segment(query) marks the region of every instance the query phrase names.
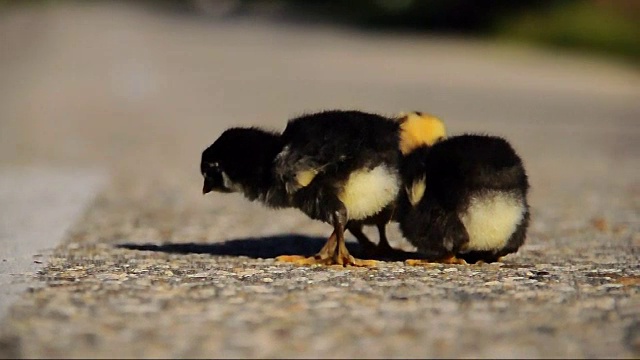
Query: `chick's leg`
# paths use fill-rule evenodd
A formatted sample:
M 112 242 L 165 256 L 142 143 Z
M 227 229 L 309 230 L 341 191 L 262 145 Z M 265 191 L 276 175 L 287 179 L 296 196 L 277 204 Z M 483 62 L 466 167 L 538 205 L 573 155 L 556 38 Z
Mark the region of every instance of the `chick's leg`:
M 402 258 L 406 256 L 406 252 L 398 249 L 393 248 L 389 243 L 386 234 L 386 221 L 375 224 L 377 225 L 380 240 L 376 249 L 376 255 L 382 257 L 394 259 L 395 258 Z
M 306 258 L 301 256 L 280 256 L 275 260 L 285 262 L 292 262 L 301 265 L 311 265 L 315 264 L 328 265 L 375 266 L 376 262 L 356 259 L 350 255 L 345 245 L 344 232 L 348 222 L 348 216 L 346 207 L 335 194 L 334 189 L 313 188 L 313 186 L 309 186 L 297 192 L 294 201 L 300 209 L 312 218 L 328 222 L 333 225 L 333 232 L 323 247 L 315 256 Z M 309 198 L 315 199 L 309 202 Z
M 375 255 L 376 248 L 377 248 L 376 244 L 371 241 L 363 232 L 363 224 L 359 222 L 349 221 L 347 224 L 347 228 L 356 238 L 359 244 L 363 251 L 367 256 L 371 255 Z
M 374 223 L 377 227 L 379 235 L 379 241 L 377 245 L 370 240 L 363 232 L 363 222 L 357 221 L 349 221 L 347 224 L 347 228 L 357 239 L 365 257 L 369 257 L 391 259 L 402 259 L 406 258 L 406 252 L 392 248 L 389 243 L 386 234 L 386 225 L 391 220 L 392 214 L 392 210 L 385 209 L 373 218 Z
M 363 233 L 362 229 L 363 225 L 360 223 L 349 222 L 347 226 L 348 230 L 355 236 L 364 252 L 364 257 L 369 257 L 391 259 L 402 258 L 407 255 L 404 251 L 395 249 L 391 247 L 386 236 L 386 221 L 381 221 L 376 224 L 379 234 L 379 242 L 377 245 L 370 241 L 367 236 Z
M 311 218 L 328 222 L 333 223 L 333 215 L 330 210 L 340 206 L 340 202 L 335 196 L 325 197 L 321 195 L 327 193 L 311 185 L 299 190 L 294 197 L 294 204 Z M 334 258 L 337 251 L 337 234 L 334 228 L 333 232 L 319 252 L 315 255 L 310 257 L 299 255 L 284 255 L 276 257 L 276 261 L 281 262 L 293 263 L 299 265 L 329 265 L 334 264 Z M 309 201 L 310 198 L 315 200 Z
M 464 265 L 468 264 L 462 257 L 458 258 L 455 254 L 459 254 L 459 249 L 464 247 L 469 241 L 469 237 L 466 229 L 457 214 L 444 211 L 444 210 L 437 206 L 430 207 L 431 215 L 430 219 L 432 224 L 429 228 L 421 228 L 423 236 L 421 241 L 423 249 L 422 252 L 425 258 L 405 260 L 405 264 L 413 266 L 428 265 L 435 263 Z
M 379 236 L 378 251 L 383 252 L 389 252 L 394 250 L 390 245 L 387 238 L 386 233 L 386 223 L 382 223 L 380 222 L 376 224 L 379 234 Z
M 334 264 L 348 266 L 346 265 L 365 267 L 376 267 L 376 261 L 372 260 L 363 260 L 354 258 L 349 252 L 346 246 L 344 236 L 344 229 L 347 222 L 347 211 L 343 206 L 341 209 L 335 212 L 333 217 L 334 233 L 336 234 L 337 246 L 337 250 L 334 255 Z
M 299 265 L 336 265 L 349 266 L 372 267 L 376 266 L 376 261 L 370 260 L 365 260 L 357 259 L 350 255 L 345 243 L 344 232 L 347 217 L 345 209 L 334 212 L 333 217 L 333 221 L 334 229 L 331 235 L 323 247 L 315 256 L 309 257 L 294 255 L 285 255 L 277 257 L 276 261 L 292 263 Z

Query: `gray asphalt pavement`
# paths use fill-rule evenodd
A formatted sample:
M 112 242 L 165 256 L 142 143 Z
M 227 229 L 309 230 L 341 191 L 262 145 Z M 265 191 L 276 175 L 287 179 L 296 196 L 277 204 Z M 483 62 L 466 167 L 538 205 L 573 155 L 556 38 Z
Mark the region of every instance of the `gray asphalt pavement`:
M 0 318 L 3 318 L 8 307 L 19 298 L 32 282 L 34 274 L 41 269 L 53 249 L 82 213 L 84 208 L 104 185 L 105 175 L 95 171 L 79 171 L 75 169 L 54 169 L 43 167 L 0 167 L 0 219 L 1 223 L 0 232 L 1 255 L 0 270 Z
M 14 9 L 0 15 L 0 166 L 3 223 L 0 259 L 10 261 L 15 254 L 8 244 L 22 244 L 21 256 L 27 260 L 55 242 L 59 243 L 34 275 L 3 269 L 1 284 L 20 284 L 24 292 L 0 303 L 12 303 L 0 325 L 0 357 L 574 357 L 640 357 L 640 170 L 640 72 L 621 64 L 562 53 L 431 36 L 363 33 L 347 29 L 271 22 L 263 19 L 204 20 L 158 12 L 116 2 L 38 6 Z M 376 269 L 305 268 L 274 263 L 274 256 L 291 253 L 310 254 L 318 250 L 331 228 L 292 210 L 270 211 L 237 195 L 201 195 L 200 154 L 226 127 L 256 125 L 281 130 L 289 117 L 327 108 L 350 108 L 390 114 L 413 110 L 427 111 L 444 118 L 450 134 L 481 132 L 506 136 L 521 155 L 531 179 L 532 223 L 525 247 L 502 262 L 486 265 L 410 267 L 398 262 L 384 262 Z M 62 214 L 61 202 L 70 206 L 55 227 L 28 218 L 44 213 Z M 40 180 L 17 180 L 24 168 L 64 173 L 64 181 L 43 171 Z M 389 237 L 395 247 L 412 250 L 393 225 Z M 108 175 L 86 182 L 87 169 Z M 15 209 L 22 211 L 26 224 L 10 220 Z

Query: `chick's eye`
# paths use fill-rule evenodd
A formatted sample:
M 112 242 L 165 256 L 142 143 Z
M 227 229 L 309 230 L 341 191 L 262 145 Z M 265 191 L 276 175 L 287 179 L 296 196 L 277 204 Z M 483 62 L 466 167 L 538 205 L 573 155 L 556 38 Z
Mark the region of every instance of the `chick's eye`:
M 219 170 L 219 166 L 218 162 L 212 163 L 207 162 L 203 162 L 201 165 L 201 172 L 203 175 L 209 172 L 210 171 L 215 171 Z

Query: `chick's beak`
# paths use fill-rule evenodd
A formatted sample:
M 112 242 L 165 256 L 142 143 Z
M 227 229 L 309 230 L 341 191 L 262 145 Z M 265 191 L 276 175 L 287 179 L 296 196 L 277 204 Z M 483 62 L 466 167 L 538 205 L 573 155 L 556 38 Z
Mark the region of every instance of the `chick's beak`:
M 203 195 L 204 195 L 212 191 L 214 187 L 214 183 L 213 182 L 209 177 L 205 177 L 203 187 L 203 191 L 202 189 Z

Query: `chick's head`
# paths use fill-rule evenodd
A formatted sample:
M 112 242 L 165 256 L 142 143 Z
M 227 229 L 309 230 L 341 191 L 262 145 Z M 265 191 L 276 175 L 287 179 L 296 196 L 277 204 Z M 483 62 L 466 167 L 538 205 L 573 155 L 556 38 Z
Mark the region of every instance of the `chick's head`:
M 408 113 L 400 113 L 399 120 L 401 124 L 400 149 L 404 156 L 420 146 L 430 146 L 446 137 L 446 128 L 442 120 L 434 116 L 419 112 L 412 112 Z

